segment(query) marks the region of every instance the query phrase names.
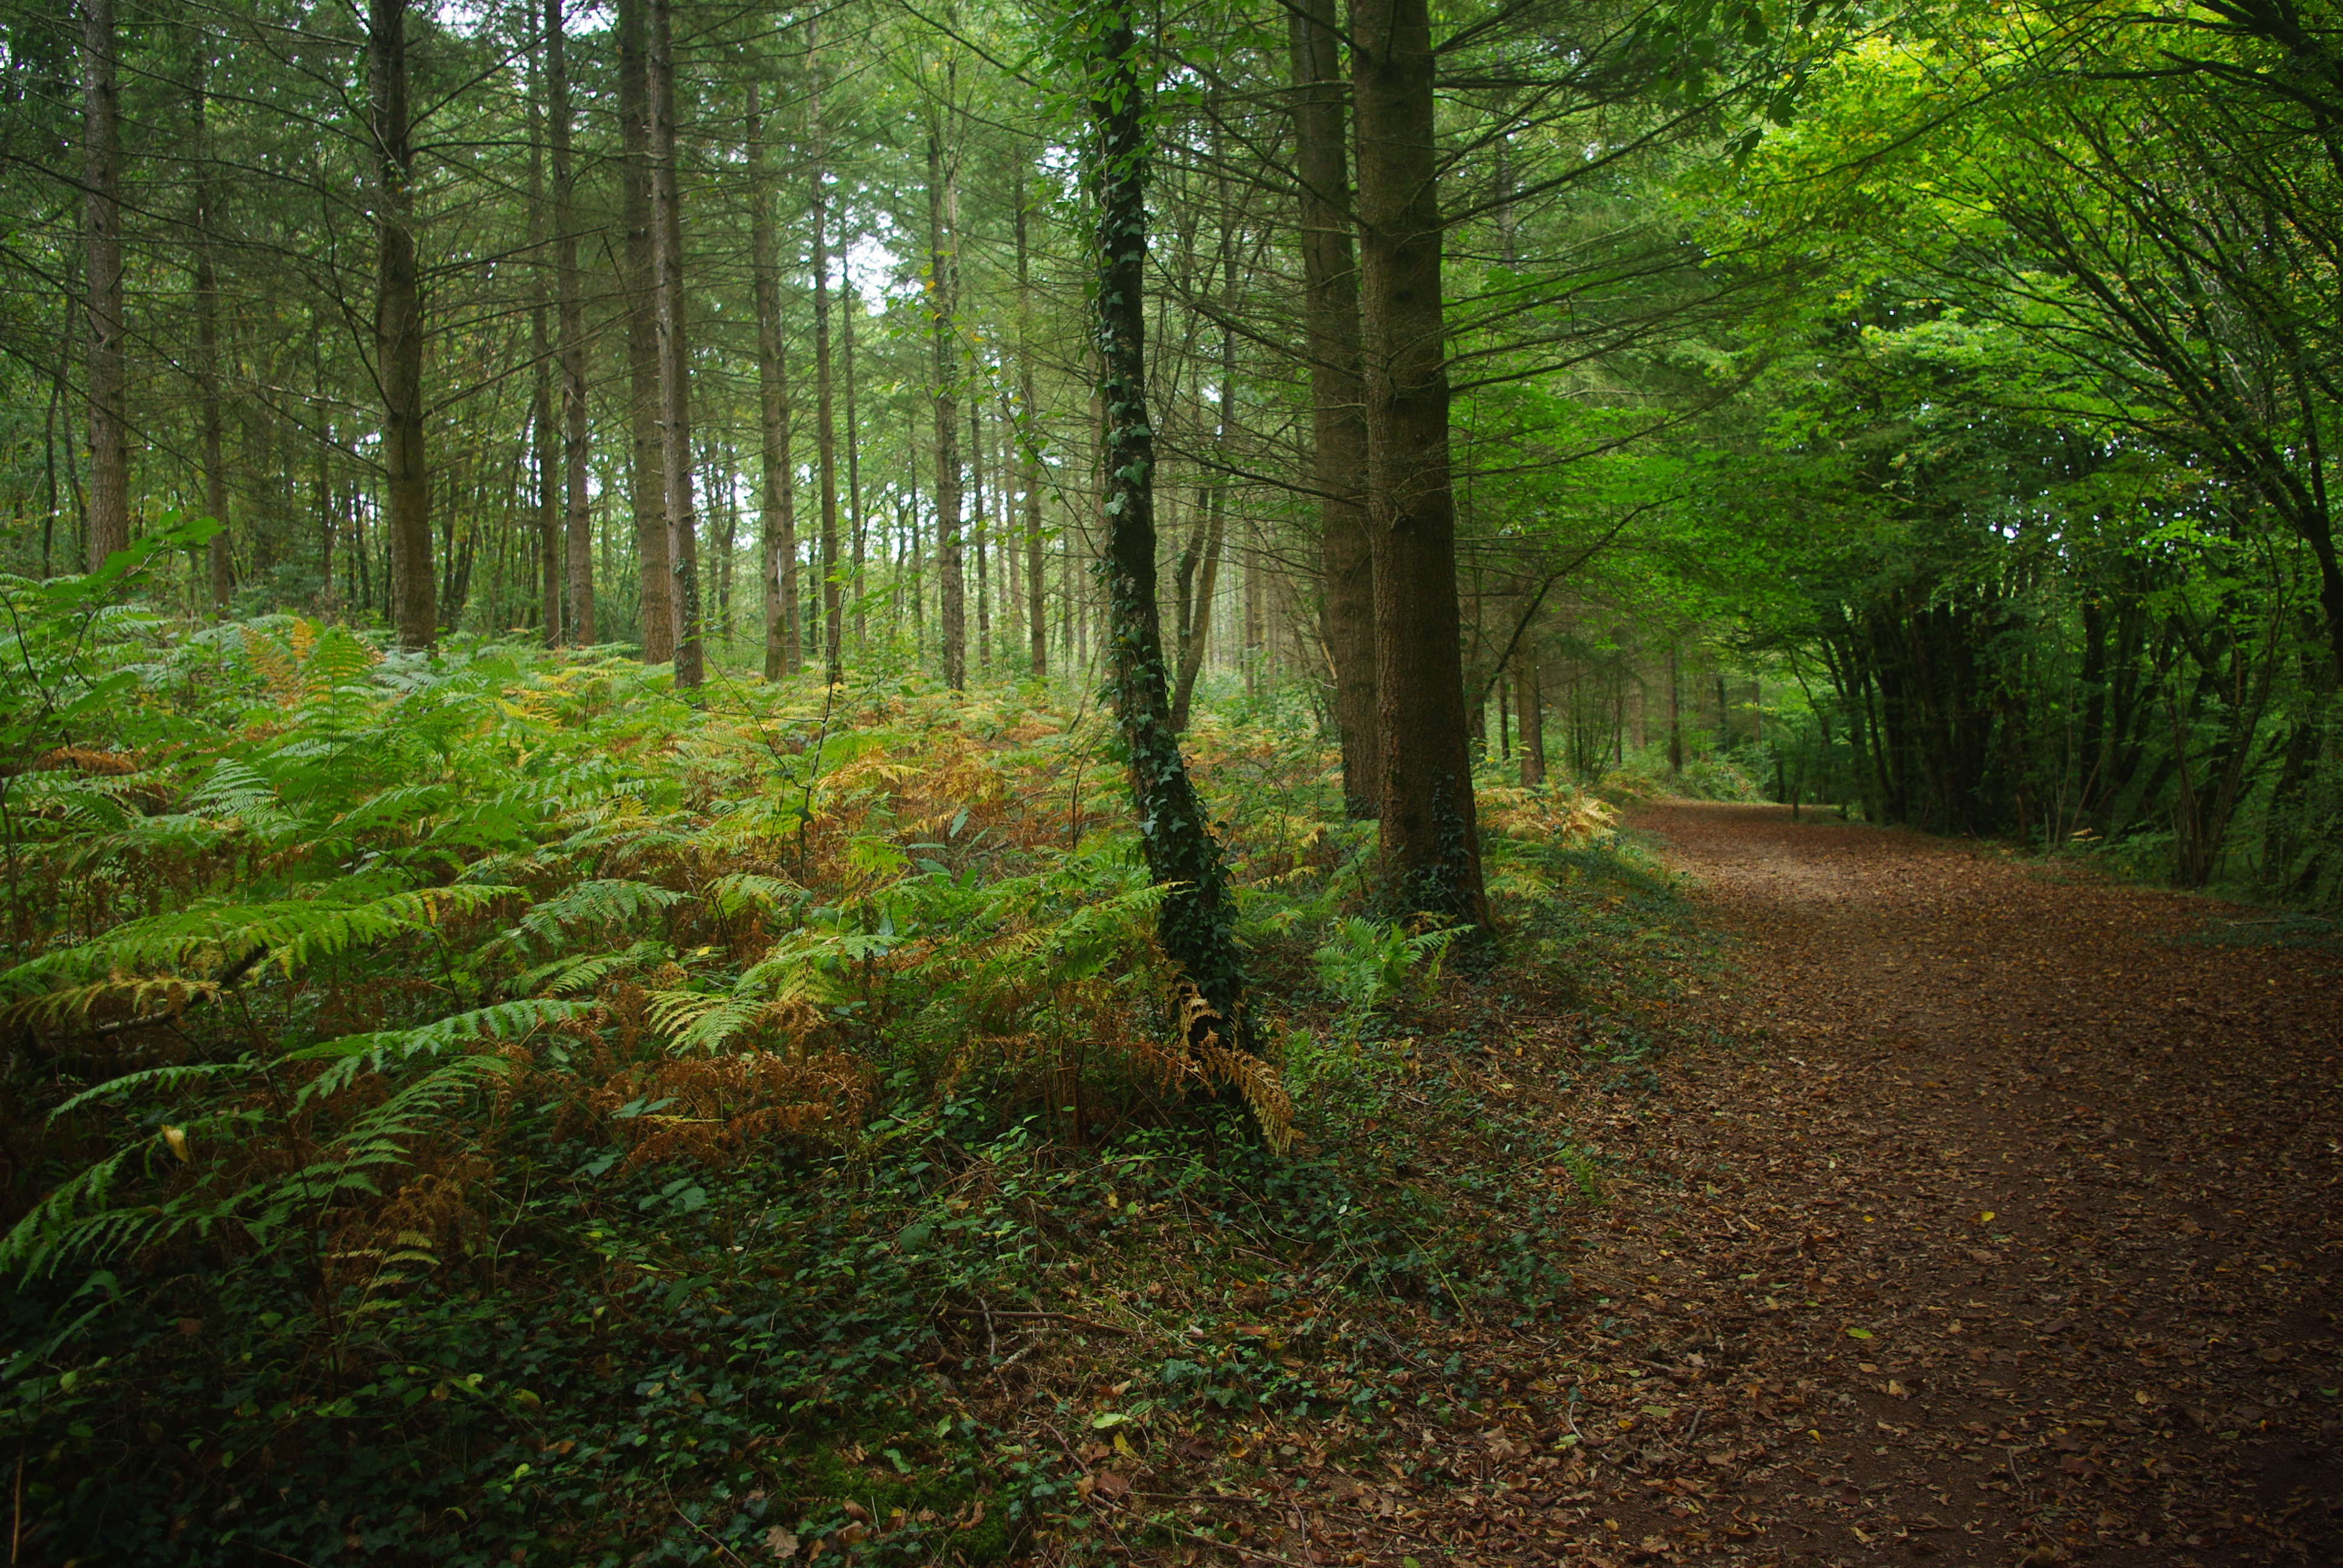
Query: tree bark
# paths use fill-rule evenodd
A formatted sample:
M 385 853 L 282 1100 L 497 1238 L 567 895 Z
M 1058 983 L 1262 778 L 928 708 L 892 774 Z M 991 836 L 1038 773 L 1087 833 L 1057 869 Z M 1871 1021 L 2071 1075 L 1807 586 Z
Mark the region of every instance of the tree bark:
M 1031 673 L 1038 678 L 1048 675 L 1048 648 L 1040 433 L 1033 374 L 1032 318 L 1026 184 L 1027 159 L 1021 150 L 1012 193 L 1016 274 L 1018 293 L 1019 386 L 1018 438 L 1026 521 L 1028 619 Z
M 1322 625 L 1333 677 L 1333 714 L 1342 749 L 1344 812 L 1354 820 L 1377 816 L 1381 770 L 1376 668 L 1373 565 L 1361 483 L 1367 470 L 1367 437 L 1361 355 L 1359 282 L 1352 245 L 1351 194 L 1345 151 L 1345 103 L 1332 0 L 1301 0 L 1287 13 L 1294 83 L 1306 337 L 1312 396 L 1323 587 Z
M 1175 732 L 1184 732 L 1191 712 L 1193 690 L 1204 660 L 1226 523 L 1227 487 L 1225 471 L 1202 488 L 1197 541 L 1189 553 L 1202 557 L 1198 563 L 1184 557 L 1180 564 L 1182 611 L 1179 669 L 1173 696 L 1172 720 Z M 1216 449 L 1222 454 L 1223 469 L 1235 418 L 1236 337 L 1232 324 L 1239 297 L 1235 226 L 1225 175 L 1217 181 L 1222 223 L 1222 318 Z M 1198 575 L 1192 594 L 1188 590 L 1191 569 Z
M 859 433 L 856 376 L 855 320 L 860 310 L 854 289 L 841 265 L 841 347 L 845 411 L 844 439 L 847 481 L 845 494 L 846 518 L 850 554 L 844 592 L 854 607 L 854 634 L 859 660 L 867 649 L 867 610 L 863 602 L 866 518 L 860 482 Z
M 927 151 L 930 245 L 929 291 L 933 361 L 938 581 L 943 672 L 948 689 L 960 691 L 966 685 L 966 613 L 960 526 L 961 478 L 959 455 L 955 330 L 957 267 L 945 214 L 951 202 L 939 128 L 930 127 Z
M 568 94 L 563 0 L 545 0 L 544 17 L 557 278 L 558 354 L 561 409 L 567 634 L 573 646 L 591 645 L 596 639 L 592 525 L 588 477 L 588 425 L 586 337 L 578 255 L 572 153 L 573 110 Z
M 659 665 L 676 657 L 661 427 L 660 347 L 657 323 L 647 0 L 618 0 L 618 87 L 622 152 L 621 220 L 626 232 L 625 266 L 631 436 L 629 498 L 638 546 L 639 635 L 644 662 Z
M 758 83 L 748 83 L 746 140 L 749 186 L 754 301 L 759 331 L 759 376 L 761 445 L 761 562 L 764 675 L 770 681 L 796 673 L 803 661 L 796 612 L 796 538 L 785 348 L 779 305 L 779 277 Z
M 1158 941 L 1226 1023 L 1222 1038 L 1243 1040 L 1244 974 L 1233 935 L 1234 911 L 1224 864 L 1182 760 L 1172 722 L 1158 603 L 1153 495 L 1154 447 L 1145 387 L 1144 297 L 1147 226 L 1145 187 L 1149 172 L 1143 96 L 1129 13 L 1109 10 L 1098 18 L 1091 88 L 1093 133 L 1089 148 L 1098 210 L 1093 334 L 1100 355 L 1104 448 L 1103 484 L 1113 700 L 1129 758 L 1129 778 L 1149 873 L 1156 882 L 1178 885 L 1158 914 Z
M 976 571 L 977 644 L 979 669 L 989 670 L 991 636 L 988 552 L 990 518 L 985 478 L 985 441 L 981 416 L 981 377 L 971 377 L 969 408 L 970 503 L 970 524 Z
M 1488 920 L 1477 836 L 1460 641 L 1441 273 L 1443 230 L 1438 203 L 1433 51 L 1427 0 L 1354 0 L 1352 9 L 1367 454 L 1368 531 L 1373 559 L 1381 767 L 1381 840 L 1391 892 L 1403 906 L 1483 928 Z
M 199 407 L 201 451 L 207 514 L 218 527 L 206 546 L 209 602 L 216 613 L 226 610 L 233 588 L 228 518 L 228 491 L 224 450 L 224 413 L 219 377 L 218 334 L 218 299 L 214 229 L 216 218 L 208 120 L 209 43 L 198 30 L 193 63 L 192 106 L 195 151 L 194 198 L 195 304 L 196 316 L 196 380 Z M 331 598 L 331 558 L 326 562 L 327 598 Z
M 413 228 L 406 0 L 369 0 L 368 71 L 378 188 L 376 328 L 377 372 L 385 408 L 382 445 L 391 578 L 391 616 L 399 641 L 406 648 L 427 648 L 436 638 L 437 627 L 421 367 L 423 343 L 418 260 Z
M 816 424 L 822 630 L 825 679 L 834 685 L 842 679 L 841 589 L 838 579 L 840 551 L 833 401 L 833 370 L 830 348 L 825 146 L 820 117 L 820 64 L 814 46 L 814 20 L 808 19 L 808 128 L 812 148 L 810 206 L 816 397 Z
M 119 183 L 116 38 L 113 0 L 84 0 L 83 67 L 84 110 L 84 235 L 87 283 L 86 425 L 91 454 L 87 524 L 88 568 L 96 570 L 107 557 L 129 547 L 126 334 Z
M 1515 696 L 1519 717 L 1520 780 L 1523 787 L 1535 788 L 1545 782 L 1544 746 L 1543 729 L 1543 700 L 1535 648 L 1525 644 L 1515 655 Z
M 689 354 L 683 276 L 670 0 L 649 0 L 649 80 L 652 142 L 651 179 L 660 440 L 663 467 L 676 685 L 687 690 L 703 682 L 703 628 L 698 580 L 697 530 L 689 403 Z
M 539 98 L 545 76 L 541 57 L 527 98 L 528 164 L 528 225 L 529 246 L 532 371 L 530 422 L 536 498 L 540 633 L 548 649 L 562 643 L 563 550 L 560 513 L 557 501 L 557 478 L 561 464 L 560 439 L 554 422 L 552 347 L 543 250 L 550 231 L 544 186 Z

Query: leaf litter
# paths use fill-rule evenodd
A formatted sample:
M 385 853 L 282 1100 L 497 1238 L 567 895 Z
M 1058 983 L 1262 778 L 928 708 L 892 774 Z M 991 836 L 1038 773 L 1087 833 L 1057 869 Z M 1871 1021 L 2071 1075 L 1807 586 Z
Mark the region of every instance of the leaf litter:
M 1601 1158 L 1603 1201 L 1576 1211 L 1580 1257 L 1562 1311 L 1523 1317 L 1479 1297 L 1344 1328 L 1390 1346 L 1400 1400 L 1378 1421 L 1170 1422 L 1146 1450 L 1064 1447 L 1090 1473 L 1091 1549 L 1132 1563 L 1700 1563 L 2321 1564 L 2343 1561 L 2343 1404 L 2335 1316 L 2343 964 L 2319 947 L 2223 940 L 2254 912 L 2024 863 L 1977 846 L 1853 825 L 1794 821 L 1781 808 L 1664 804 L 1640 812 L 1727 945 L 1648 1008 L 1676 1048 L 1634 1079 L 1562 1069 L 1584 1019 L 1492 1001 L 1522 1053 L 1493 1052 L 1481 1083 Z M 1305 1279 L 1288 1276 L 1284 1312 L 1315 1313 Z M 1460 1396 L 1404 1403 L 1410 1385 Z M 1584 1174 L 1547 1166 L 1558 1190 Z

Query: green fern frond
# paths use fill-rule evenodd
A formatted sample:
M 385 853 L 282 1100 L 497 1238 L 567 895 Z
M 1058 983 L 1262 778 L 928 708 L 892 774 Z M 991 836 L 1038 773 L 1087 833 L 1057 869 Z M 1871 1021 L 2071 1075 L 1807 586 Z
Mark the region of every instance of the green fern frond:
M 336 1092 L 350 1084 L 362 1071 L 380 1071 L 391 1064 L 409 1062 L 421 1056 L 442 1054 L 486 1042 L 523 1040 L 540 1028 L 582 1015 L 591 1009 L 593 1002 L 540 998 L 508 1001 L 461 1013 L 412 1029 L 366 1032 L 341 1037 L 287 1052 L 282 1060 L 297 1062 L 325 1061 L 333 1064 L 297 1092 L 297 1103 L 304 1103 Z
M 620 950 L 560 958 L 515 977 L 514 985 L 523 990 L 541 990 L 548 996 L 572 996 L 597 990 L 613 975 L 667 960 L 672 950 L 664 943 L 642 940 Z
M 708 887 L 706 900 L 721 913 L 729 917 L 752 906 L 769 910 L 803 894 L 804 890 L 784 878 L 749 872 L 736 872 L 716 878 Z
M 54 1121 L 87 1105 L 136 1092 L 157 1090 L 172 1092 L 186 1085 L 216 1077 L 249 1072 L 255 1060 L 247 1056 L 223 1062 L 174 1064 L 139 1070 L 116 1077 L 76 1093 L 50 1111 L 49 1120 Z
M 679 1050 L 714 1054 L 770 1018 L 774 1006 L 769 1000 L 675 990 L 650 993 L 649 1014 L 654 1028 Z

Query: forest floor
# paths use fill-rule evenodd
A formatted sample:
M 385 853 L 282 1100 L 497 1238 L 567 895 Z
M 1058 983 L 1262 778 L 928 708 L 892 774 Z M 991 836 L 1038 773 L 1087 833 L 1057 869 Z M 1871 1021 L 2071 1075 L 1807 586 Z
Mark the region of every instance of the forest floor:
M 1262 1452 L 1237 1508 L 1222 1458 L 1208 1513 L 1253 1518 L 1245 1561 L 1406 1564 L 1537 1563 L 2343 1564 L 2343 1435 L 2335 1276 L 2342 1261 L 2343 964 L 2331 942 L 2272 940 L 2321 927 L 1916 834 L 1791 818 L 1786 808 L 1668 804 L 1635 815 L 1674 867 L 1697 878 L 1702 921 L 1726 940 L 1678 1002 L 1724 1042 L 1673 1052 L 1649 1091 L 1629 1098 L 1586 1079 L 1553 1102 L 1617 1171 L 1586 1224 L 1576 1282 L 1586 1313 L 1528 1328 L 1457 1323 L 1450 1344 L 1499 1396 L 1465 1420 L 1395 1428 L 1367 1453 Z

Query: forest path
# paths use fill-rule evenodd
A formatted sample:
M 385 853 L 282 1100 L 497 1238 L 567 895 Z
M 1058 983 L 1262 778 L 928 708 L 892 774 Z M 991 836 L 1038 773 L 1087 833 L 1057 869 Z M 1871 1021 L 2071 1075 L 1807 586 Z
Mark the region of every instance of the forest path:
M 1550 1553 L 1613 1563 L 2343 1563 L 2337 1304 L 2343 970 L 2330 952 L 2207 943 L 2258 931 L 2257 911 L 2023 865 L 1980 847 L 1838 822 L 1793 822 L 1786 808 L 1670 804 L 1638 812 L 1730 945 L 1688 1004 L 1735 1043 L 1678 1053 L 1639 1115 L 1619 1115 L 1622 1095 L 1584 1091 L 1577 1124 L 1625 1170 L 1596 1219 L 1581 1287 L 1610 1298 L 1616 1339 L 1566 1334 L 1526 1399 L 1534 1413 L 1562 1401 L 1599 1462 L 1482 1506 L 1435 1550 L 1447 1562 L 1534 1561 Z

